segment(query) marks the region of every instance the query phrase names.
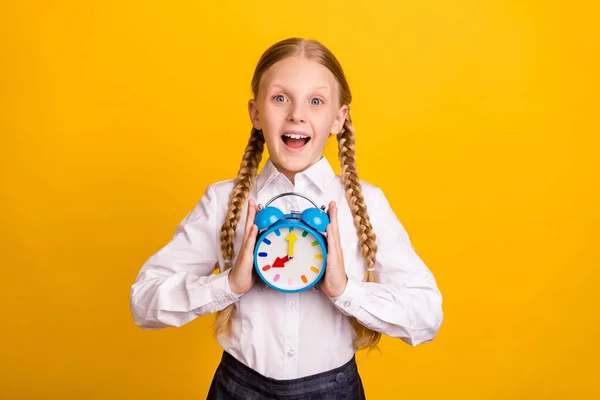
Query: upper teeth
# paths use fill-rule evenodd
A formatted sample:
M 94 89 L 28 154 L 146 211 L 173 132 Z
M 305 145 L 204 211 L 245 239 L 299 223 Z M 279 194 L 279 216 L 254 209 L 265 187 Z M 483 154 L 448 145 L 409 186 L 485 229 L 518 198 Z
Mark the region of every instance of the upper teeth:
M 309 137 L 307 136 L 296 134 L 284 134 L 284 136 L 294 139 L 304 139 Z

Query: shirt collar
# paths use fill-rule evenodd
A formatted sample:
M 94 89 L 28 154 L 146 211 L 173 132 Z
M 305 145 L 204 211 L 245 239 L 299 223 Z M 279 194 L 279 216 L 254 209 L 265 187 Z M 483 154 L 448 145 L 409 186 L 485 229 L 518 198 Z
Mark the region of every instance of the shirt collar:
M 315 184 L 319 190 L 323 191 L 326 189 L 327 185 L 336 175 L 326 157 L 324 155 L 321 159 L 302 172 L 296 174 L 295 180 L 298 181 L 298 177 L 303 176 L 309 181 Z M 266 162 L 261 172 L 257 178 L 256 183 L 257 194 L 259 193 L 267 186 L 276 179 L 279 175 L 283 175 L 277 169 L 269 158 Z

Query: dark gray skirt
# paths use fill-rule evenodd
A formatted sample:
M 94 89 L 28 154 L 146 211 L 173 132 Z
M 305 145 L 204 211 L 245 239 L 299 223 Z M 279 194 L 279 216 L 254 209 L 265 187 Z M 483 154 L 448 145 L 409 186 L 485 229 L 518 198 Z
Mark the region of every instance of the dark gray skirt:
M 342 366 L 329 371 L 296 379 L 284 380 L 277 380 L 266 377 L 253 370 L 237 360 L 227 352 L 223 352 L 221 361 L 214 375 L 208 395 L 207 400 L 250 400 L 283 399 L 290 400 L 295 399 L 336 400 L 340 399 L 353 400 L 366 399 L 354 356 L 349 362 Z

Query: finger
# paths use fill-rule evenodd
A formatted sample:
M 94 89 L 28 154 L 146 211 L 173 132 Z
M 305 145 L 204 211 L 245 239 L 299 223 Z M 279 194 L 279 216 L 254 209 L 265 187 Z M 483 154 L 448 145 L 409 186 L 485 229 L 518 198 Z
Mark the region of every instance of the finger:
M 335 236 L 334 230 L 332 224 L 329 224 L 326 229 L 327 236 L 328 250 L 328 260 L 334 263 L 335 263 L 335 256 L 337 253 L 337 241 L 334 236 Z
M 341 238 L 339 230 L 338 215 L 339 210 L 336 205 L 334 208 L 333 219 L 333 223 L 334 237 L 336 238 L 337 242 L 337 248 L 339 249 L 343 248 L 341 246 Z
M 243 249 L 242 255 L 246 261 L 245 265 L 246 263 L 251 270 L 253 266 L 252 262 L 254 255 L 253 256 L 255 246 L 258 228 L 254 223 L 250 229 L 248 237 Z
M 328 243 L 333 244 L 331 253 L 335 252 L 335 263 L 341 265 L 343 264 L 343 258 L 341 240 L 339 231 L 338 216 L 339 209 L 338 209 L 336 204 L 332 202 L 330 223 L 331 229 L 331 239 L 328 239 Z
M 335 201 L 331 201 L 329 204 L 328 210 L 327 212 L 330 219 L 331 221 L 333 210 L 333 208 L 337 207 Z
M 339 236 L 339 232 L 338 215 L 339 210 L 336 203 L 332 201 L 329 206 L 329 211 L 328 209 L 330 220 L 330 225 L 332 226 L 333 230 L 333 234 Z
M 247 242 L 247 252 L 252 256 L 256 242 L 258 229 L 256 224 L 252 224 L 250 228 L 249 235 Z
M 249 232 L 251 228 L 254 223 L 254 218 L 256 213 L 256 209 L 254 201 L 250 199 L 248 201 L 247 214 L 244 232 L 244 237 L 243 241 L 245 242 L 248 238 Z
M 332 201 L 332 205 L 330 208 L 330 222 L 334 228 L 337 227 L 337 213 L 338 211 L 337 206 L 334 201 L 333 203 Z
M 336 208 L 336 204 L 333 200 L 329 203 L 329 207 L 327 212 L 329 217 L 329 222 L 328 227 L 332 227 L 337 224 L 336 214 L 337 206 Z M 335 233 L 332 229 L 332 234 L 336 234 Z
M 255 201 L 251 199 L 249 201 L 249 210 L 252 214 L 253 218 L 255 216 L 257 211 L 258 211 L 258 206 L 257 206 Z
M 250 249 L 249 243 L 251 235 L 250 234 L 252 230 L 251 226 L 250 229 L 245 236 L 239 251 L 238 261 L 235 263 L 238 263 L 243 266 L 249 263 L 249 257 L 253 257 L 252 253 Z
M 249 218 L 251 222 L 249 235 L 252 240 L 252 247 L 254 247 L 254 243 L 255 243 L 258 232 L 258 228 L 255 223 L 255 218 L 258 211 L 258 208 L 254 200 L 250 200 L 249 203 L 249 210 L 250 208 Z
M 339 240 L 339 235 L 338 216 L 337 218 L 338 213 L 338 209 L 336 203 L 332 201 L 330 204 L 329 211 L 328 209 L 330 220 L 330 224 L 329 224 L 332 228 L 332 234 L 337 240 L 338 244 L 340 243 Z
M 255 214 L 259 211 L 259 207 L 258 206 L 253 199 L 254 208 L 254 212 Z

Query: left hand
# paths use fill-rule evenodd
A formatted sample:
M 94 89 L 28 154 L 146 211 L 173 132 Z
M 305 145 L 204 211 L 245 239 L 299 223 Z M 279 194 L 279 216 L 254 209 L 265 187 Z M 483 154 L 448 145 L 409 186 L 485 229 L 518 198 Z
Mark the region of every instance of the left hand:
M 326 229 L 327 236 L 328 250 L 326 266 L 326 271 L 323 279 L 320 284 L 320 288 L 328 297 L 336 297 L 341 295 L 344 291 L 348 280 L 345 269 L 339 231 L 337 215 L 338 211 L 336 203 L 332 201 L 329 205 L 328 213 L 330 222 Z

